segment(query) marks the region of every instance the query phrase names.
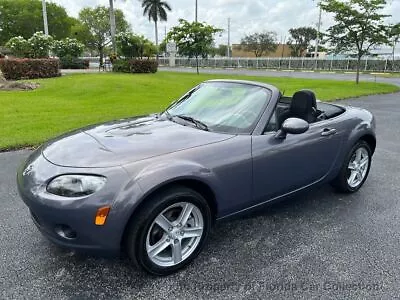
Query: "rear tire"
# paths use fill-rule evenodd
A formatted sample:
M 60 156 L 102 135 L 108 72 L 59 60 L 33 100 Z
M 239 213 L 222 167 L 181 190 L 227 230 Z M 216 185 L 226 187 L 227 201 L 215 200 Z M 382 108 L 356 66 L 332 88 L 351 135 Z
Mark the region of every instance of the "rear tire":
M 371 167 L 372 153 L 371 149 L 368 143 L 360 139 L 353 147 L 347 156 L 341 169 L 337 177 L 333 180 L 331 184 L 338 192 L 347 193 L 353 193 L 358 191 L 364 184 L 369 174 L 370 168 Z
M 137 267 L 153 275 L 164 276 L 178 271 L 186 266 L 198 256 L 205 244 L 211 228 L 212 218 L 212 214 L 207 202 L 202 195 L 188 188 L 181 186 L 174 186 L 154 195 L 150 198 L 145 200 L 146 202 L 139 212 L 135 213 L 127 229 L 126 240 L 126 250 L 128 255 Z

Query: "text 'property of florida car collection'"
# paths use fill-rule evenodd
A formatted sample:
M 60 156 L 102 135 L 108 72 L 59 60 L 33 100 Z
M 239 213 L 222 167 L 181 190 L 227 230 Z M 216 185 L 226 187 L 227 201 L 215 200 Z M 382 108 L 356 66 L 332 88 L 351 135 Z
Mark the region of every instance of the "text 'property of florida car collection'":
M 367 178 L 376 144 L 374 118 L 370 112 L 362 109 L 318 102 L 313 92 L 305 90 L 295 93 L 293 97 L 284 97 L 276 87 L 256 82 L 225 80 L 206 81 L 192 89 L 162 113 L 114 121 L 77 130 L 50 141 L 38 148 L 20 168 L 17 177 L 20 195 L 30 210 L 34 222 L 43 234 L 56 244 L 77 250 L 106 252 L 118 254 L 123 249 L 137 266 L 152 274 L 161 275 L 171 274 L 190 263 L 202 250 L 214 221 L 243 213 L 317 185 L 330 183 L 341 192 L 356 192 L 364 183 Z

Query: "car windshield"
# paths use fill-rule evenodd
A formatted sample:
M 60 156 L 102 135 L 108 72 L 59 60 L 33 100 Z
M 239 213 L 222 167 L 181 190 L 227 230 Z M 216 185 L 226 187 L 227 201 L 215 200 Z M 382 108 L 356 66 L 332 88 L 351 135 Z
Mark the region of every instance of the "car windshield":
M 251 133 L 265 107 L 269 102 L 271 95 L 270 91 L 265 88 L 253 85 L 239 83 L 223 82 L 207 82 L 200 85 L 185 95 L 178 101 L 170 106 L 166 111 L 167 116 L 172 120 L 181 122 L 190 122 L 200 129 L 216 132 L 236 134 L 247 134 Z

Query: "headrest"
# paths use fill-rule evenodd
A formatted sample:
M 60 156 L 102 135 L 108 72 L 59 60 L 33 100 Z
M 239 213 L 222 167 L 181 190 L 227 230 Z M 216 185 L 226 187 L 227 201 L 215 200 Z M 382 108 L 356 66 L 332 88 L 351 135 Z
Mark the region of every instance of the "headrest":
M 305 114 L 306 113 L 314 113 L 317 109 L 317 105 L 315 93 L 309 90 L 302 90 L 297 92 L 293 95 L 293 96 L 290 110 L 295 113 Z

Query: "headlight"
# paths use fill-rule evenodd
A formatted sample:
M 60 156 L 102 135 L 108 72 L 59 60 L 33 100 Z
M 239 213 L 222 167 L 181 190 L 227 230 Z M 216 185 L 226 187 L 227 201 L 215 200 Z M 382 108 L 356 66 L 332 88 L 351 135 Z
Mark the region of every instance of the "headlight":
M 56 195 L 66 197 L 80 197 L 90 195 L 100 190 L 104 186 L 106 182 L 106 178 L 98 176 L 88 175 L 63 175 L 53 179 L 47 186 L 47 192 Z

